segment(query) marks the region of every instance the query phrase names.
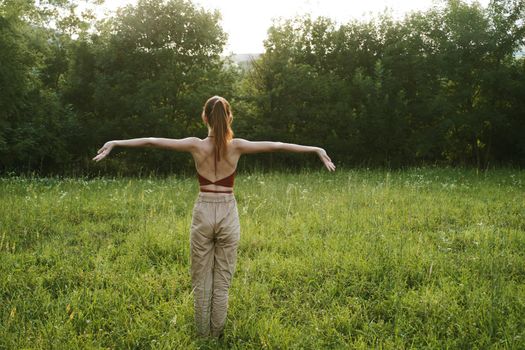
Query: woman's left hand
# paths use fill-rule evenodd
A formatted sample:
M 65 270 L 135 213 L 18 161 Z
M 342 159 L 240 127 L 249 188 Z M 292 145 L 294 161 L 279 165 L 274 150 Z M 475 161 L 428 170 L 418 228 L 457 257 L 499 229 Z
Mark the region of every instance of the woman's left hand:
M 324 164 L 326 168 L 330 171 L 335 171 L 335 166 L 328 155 L 327 154 L 325 150 L 321 148 L 319 148 L 316 153 L 317 153 L 321 160 Z

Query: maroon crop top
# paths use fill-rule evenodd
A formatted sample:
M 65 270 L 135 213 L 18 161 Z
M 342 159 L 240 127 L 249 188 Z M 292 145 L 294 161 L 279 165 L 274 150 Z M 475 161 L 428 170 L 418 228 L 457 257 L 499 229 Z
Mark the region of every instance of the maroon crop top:
M 200 186 L 209 185 L 211 184 L 220 186 L 229 187 L 233 188 L 235 175 L 236 175 L 236 169 L 232 174 L 222 179 L 213 182 L 207 179 L 197 172 L 198 177 Z M 230 193 L 233 191 L 217 191 L 205 189 L 203 189 L 201 187 L 200 191 L 203 192 L 225 193 Z

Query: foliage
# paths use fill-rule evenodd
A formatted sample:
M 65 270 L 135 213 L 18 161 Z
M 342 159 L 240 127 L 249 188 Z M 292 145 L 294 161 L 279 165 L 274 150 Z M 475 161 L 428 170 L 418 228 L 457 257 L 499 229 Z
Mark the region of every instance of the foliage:
M 252 95 L 246 98 L 259 111 L 254 119 L 267 121 L 262 136 L 285 138 L 291 141 L 317 140 L 334 153 L 340 161 L 392 166 L 438 162 L 450 164 L 472 164 L 482 169 L 490 164 L 513 161 L 524 164 L 523 139 L 517 135 L 524 132 L 525 121 L 514 113 L 523 109 L 523 90 L 506 89 L 523 83 L 523 60 L 514 59 L 513 55 L 523 42 L 525 29 L 523 19 L 525 7 L 522 3 L 493 2 L 489 8 L 482 8 L 477 2 L 471 5 L 458 1 L 450 1 L 425 12 L 416 12 L 397 22 L 386 14 L 365 22 L 352 22 L 338 26 L 328 18 L 313 19 L 306 17 L 285 20 L 274 24 L 265 43 L 266 52 L 255 65 L 249 77 Z
M 402 20 L 395 20 L 386 13 L 369 20 L 337 24 L 329 18 L 300 17 L 277 21 L 269 28 L 264 53 L 247 67 L 239 68 L 220 56 L 227 38 L 220 25 L 220 13 L 205 10 L 185 0 L 141 0 L 135 5 L 122 8 L 112 17 L 96 23 L 92 9 L 79 13 L 75 0 L 17 1 L 0 2 L 0 173 L 81 174 L 111 173 L 128 175 L 155 172 L 167 174 L 192 168 L 191 159 L 170 151 L 119 150 L 102 164 L 94 164 L 91 160 L 98 148 L 107 140 L 152 136 L 178 138 L 207 133 L 200 118 L 203 102 L 212 95 L 223 95 L 233 104 L 235 135 L 245 138 L 321 145 L 338 164 L 397 167 L 421 164 L 471 165 L 481 169 L 505 164 L 522 166 L 525 162 L 525 60 L 514 55 L 525 43 L 525 2 L 494 0 L 486 7 L 454 0 L 437 3 L 428 11 L 411 13 Z M 313 157 L 284 154 L 253 156 L 245 165 L 298 167 L 309 164 Z M 91 1 L 92 8 L 101 1 Z
M 106 140 L 145 136 L 182 137 L 188 134 L 204 134 L 199 117 L 203 101 L 212 94 L 221 94 L 228 98 L 232 96 L 232 82 L 237 72 L 225 66 L 219 56 L 225 43 L 226 36 L 218 24 L 220 14 L 195 7 L 191 2 L 145 0 L 119 10 L 116 16 L 97 24 L 95 32 L 81 31 L 73 41 L 70 27 L 50 29 L 42 24 L 35 27 L 24 21 L 22 14 L 2 17 L 5 48 L 2 52 L 6 57 L 2 78 L 8 88 L 1 100 L 2 107 L 1 154 L 3 170 L 37 170 L 41 173 L 52 171 L 66 172 L 79 169 L 89 171 L 89 159 Z M 117 160 L 110 160 L 108 172 L 113 168 L 124 173 L 137 171 L 144 167 L 152 168 L 159 164 L 170 164 L 183 158 L 169 153 L 154 153 L 133 151 L 127 164 L 136 164 L 128 170 Z M 5 4 L 3 13 L 14 11 Z M 34 5 L 30 11 L 45 11 Z M 28 51 L 29 58 L 20 58 Z

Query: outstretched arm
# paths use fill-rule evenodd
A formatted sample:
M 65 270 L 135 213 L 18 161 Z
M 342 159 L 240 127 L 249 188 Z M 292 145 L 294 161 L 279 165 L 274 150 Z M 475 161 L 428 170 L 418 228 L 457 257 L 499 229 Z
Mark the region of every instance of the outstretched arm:
M 156 138 L 152 137 L 148 137 L 144 138 L 139 138 L 124 140 L 114 140 L 106 142 L 98 151 L 98 155 L 91 160 L 99 161 L 108 155 L 114 147 L 118 146 L 125 147 L 151 147 L 171 149 L 173 150 L 191 152 L 196 148 L 196 142 L 201 140 L 195 137 L 190 137 L 182 139 Z
M 242 139 L 236 139 L 236 147 L 241 154 L 272 152 L 277 152 L 282 151 L 286 152 L 307 153 L 316 153 L 329 171 L 335 171 L 335 166 L 327 154 L 325 150 L 319 147 L 301 145 L 289 143 L 264 141 L 250 141 Z

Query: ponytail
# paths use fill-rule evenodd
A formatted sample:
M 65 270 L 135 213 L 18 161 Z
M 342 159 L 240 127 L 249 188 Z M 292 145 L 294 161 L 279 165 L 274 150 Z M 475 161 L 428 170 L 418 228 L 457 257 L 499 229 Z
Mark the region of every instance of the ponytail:
M 229 103 L 223 97 L 215 96 L 207 100 L 204 108 L 204 112 L 208 119 L 208 122 L 214 133 L 215 155 L 216 159 L 220 161 L 222 155 L 224 155 L 228 142 L 232 140 L 233 136 L 233 132 L 230 125 L 232 118 L 231 109 Z

